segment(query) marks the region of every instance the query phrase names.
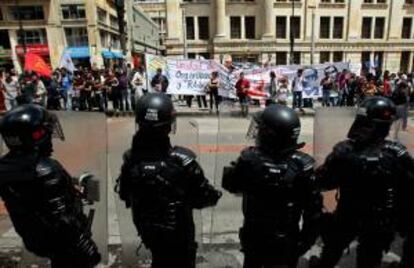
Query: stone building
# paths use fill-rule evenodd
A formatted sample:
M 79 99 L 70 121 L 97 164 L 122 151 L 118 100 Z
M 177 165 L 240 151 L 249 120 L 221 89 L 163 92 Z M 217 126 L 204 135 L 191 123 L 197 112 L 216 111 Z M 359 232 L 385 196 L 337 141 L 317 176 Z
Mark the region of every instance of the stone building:
M 304 64 L 335 61 L 349 61 L 353 63 L 369 62 L 391 71 L 405 70 L 410 71 L 414 68 L 413 59 L 414 46 L 413 31 L 414 1 L 410 0 L 169 0 L 165 2 L 167 34 L 165 42 L 167 56 L 177 56 L 187 52 L 189 58 L 201 56 L 222 61 L 227 55 L 231 55 L 234 61 L 268 62 L 280 65 L 289 63 Z M 293 53 L 291 53 L 290 36 L 294 37 Z M 314 49 L 312 49 L 312 35 L 314 42 Z
M 0 0 L 0 66 L 8 68 L 13 66 L 20 71 L 24 63 L 24 51 L 37 53 L 55 68 L 59 65 L 60 57 L 64 51 L 68 51 L 76 65 L 89 65 L 94 62 L 101 67 L 106 61 L 123 58 L 121 49 L 117 15 L 115 7 L 115 0 Z M 158 37 L 157 26 L 151 22 L 155 30 L 151 31 Z M 136 13 L 142 13 L 139 9 L 134 9 Z M 21 35 L 19 29 L 24 29 Z

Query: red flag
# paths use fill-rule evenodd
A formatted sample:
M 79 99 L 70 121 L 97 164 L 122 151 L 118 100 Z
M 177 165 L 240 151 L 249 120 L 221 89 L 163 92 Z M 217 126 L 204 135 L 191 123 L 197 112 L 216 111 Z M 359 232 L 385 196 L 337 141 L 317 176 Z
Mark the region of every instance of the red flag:
M 39 75 L 42 76 L 49 77 L 50 79 L 52 72 L 50 66 L 46 64 L 46 62 L 38 55 L 30 52 L 26 54 L 25 61 L 25 65 L 24 70 L 27 71 L 33 71 Z

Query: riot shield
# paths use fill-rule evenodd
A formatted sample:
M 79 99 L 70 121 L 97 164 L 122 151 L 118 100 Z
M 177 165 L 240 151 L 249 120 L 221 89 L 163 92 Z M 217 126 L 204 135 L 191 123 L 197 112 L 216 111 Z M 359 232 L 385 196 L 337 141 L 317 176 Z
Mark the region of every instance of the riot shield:
M 331 152 L 334 146 L 339 142 L 347 138 L 347 134 L 353 122 L 357 112 L 357 108 L 351 107 L 330 107 L 326 108 L 321 108 L 317 109 L 314 119 L 314 130 L 313 153 L 318 167 L 323 164 L 327 155 Z M 336 209 L 336 191 L 331 191 L 324 193 L 324 205 L 330 212 Z
M 247 147 L 249 142 L 246 137 L 247 132 L 250 124 L 250 119 L 241 116 L 239 104 L 232 100 L 228 100 L 221 103 L 219 107 L 219 112 L 216 137 L 216 144 L 214 160 L 214 186 L 223 191 L 223 195 L 217 206 L 211 209 L 210 221 L 206 224 L 206 228 L 209 232 L 208 243 L 212 246 L 228 245 L 229 244 L 238 246 L 239 242 L 238 231 L 242 224 L 243 218 L 241 208 L 241 198 L 230 193 L 222 189 L 222 182 L 223 168 L 230 165 L 232 161 L 236 161 L 243 149 Z
M 122 253 L 121 257 L 122 267 L 136 267 L 140 264 L 145 264 L 149 263 L 151 258 L 150 253 L 145 247 L 142 242 L 133 223 L 130 209 L 126 209 L 125 204 L 120 200 L 118 195 L 113 192 L 114 187 L 121 170 L 123 153 L 131 147 L 132 143 L 132 139 L 136 129 L 134 120 L 131 118 L 112 118 L 108 120 L 108 129 L 109 137 L 108 141 L 109 155 L 108 153 L 110 184 L 110 189 L 109 207 L 113 206 L 116 211 L 116 216 L 113 222 L 110 221 L 110 226 L 114 224 L 115 228 L 120 228 L 115 232 L 119 233 L 119 241 L 113 242 L 120 242 L 122 247 Z M 175 127 L 175 134 L 170 135 L 171 141 L 173 145 L 187 147 L 198 154 L 198 139 L 199 135 L 198 130 L 198 125 L 196 121 L 190 118 L 186 118 L 178 117 Z M 200 211 L 195 211 L 194 217 L 196 225 L 196 240 L 201 242 L 202 223 Z
M 99 200 L 92 204 L 84 205 L 84 213 L 89 216 L 92 221 L 91 229 L 94 240 L 97 244 L 102 257 L 102 263 L 108 263 L 108 224 L 107 189 L 107 132 L 106 119 L 105 115 L 96 113 L 62 112 L 55 112 L 59 119 L 65 136 L 65 142 L 54 138 L 54 152 L 52 157 L 60 162 L 72 177 L 78 178 L 82 173 L 87 172 L 93 174 L 98 183 L 96 190 L 99 194 Z M 42 265 L 47 260 L 41 260 L 24 250 L 22 257 L 22 267 L 31 267 L 31 265 Z

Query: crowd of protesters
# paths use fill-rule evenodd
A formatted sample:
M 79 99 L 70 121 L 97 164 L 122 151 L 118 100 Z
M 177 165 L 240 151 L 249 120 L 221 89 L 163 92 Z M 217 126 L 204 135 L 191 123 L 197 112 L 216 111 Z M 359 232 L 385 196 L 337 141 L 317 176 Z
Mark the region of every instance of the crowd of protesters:
M 86 111 L 106 111 L 110 108 L 117 111 L 132 111 L 135 105 L 136 99 L 142 96 L 147 90 L 145 75 L 141 68 L 137 68 L 131 69 L 129 65 L 124 68 L 118 67 L 108 69 L 88 68 L 84 68 L 80 67 L 71 73 L 66 68 L 55 69 L 50 78 L 40 77 L 35 72 L 25 71 L 19 76 L 14 69 L 6 72 L 0 72 L 0 111 L 10 110 L 20 103 L 37 103 L 51 110 Z M 166 88 L 164 84 L 169 84 L 167 82 L 155 76 L 151 84 L 153 88 L 160 88 L 160 90 L 165 92 Z M 158 85 L 160 82 L 164 86 Z M 161 77 L 166 78 L 162 74 Z

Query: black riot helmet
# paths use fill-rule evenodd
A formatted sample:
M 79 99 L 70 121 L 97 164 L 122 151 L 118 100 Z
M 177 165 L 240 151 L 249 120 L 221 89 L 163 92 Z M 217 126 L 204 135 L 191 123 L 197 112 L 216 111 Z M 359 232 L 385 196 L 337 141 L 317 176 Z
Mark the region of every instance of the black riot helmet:
M 358 110 L 355 120 L 348 133 L 348 138 L 359 143 L 368 143 L 383 140 L 387 137 L 396 114 L 396 108 L 393 102 L 387 98 L 383 97 L 371 97 L 364 100 Z
M 0 131 L 5 143 L 11 152 L 37 152 L 43 155 L 49 156 L 53 150 L 52 137 L 57 137 L 64 141 L 63 131 L 57 117 L 57 116 L 49 112 L 38 104 L 25 104 L 14 109 L 6 113 L 4 117 L 0 121 Z
M 176 113 L 172 102 L 170 98 L 166 95 L 162 93 L 151 93 L 147 94 L 138 100 L 136 106 L 135 118 L 139 129 L 146 132 L 164 133 L 168 134 L 172 130 L 172 126 L 175 122 L 175 115 Z
M 300 144 L 297 143 L 301 128 L 301 124 L 298 116 L 293 109 L 279 104 L 275 104 L 267 107 L 264 111 L 256 113 L 253 117 L 247 136 L 256 140 L 256 145 L 263 150 L 268 152 L 271 154 L 279 154 L 298 149 L 304 146 L 304 143 Z

